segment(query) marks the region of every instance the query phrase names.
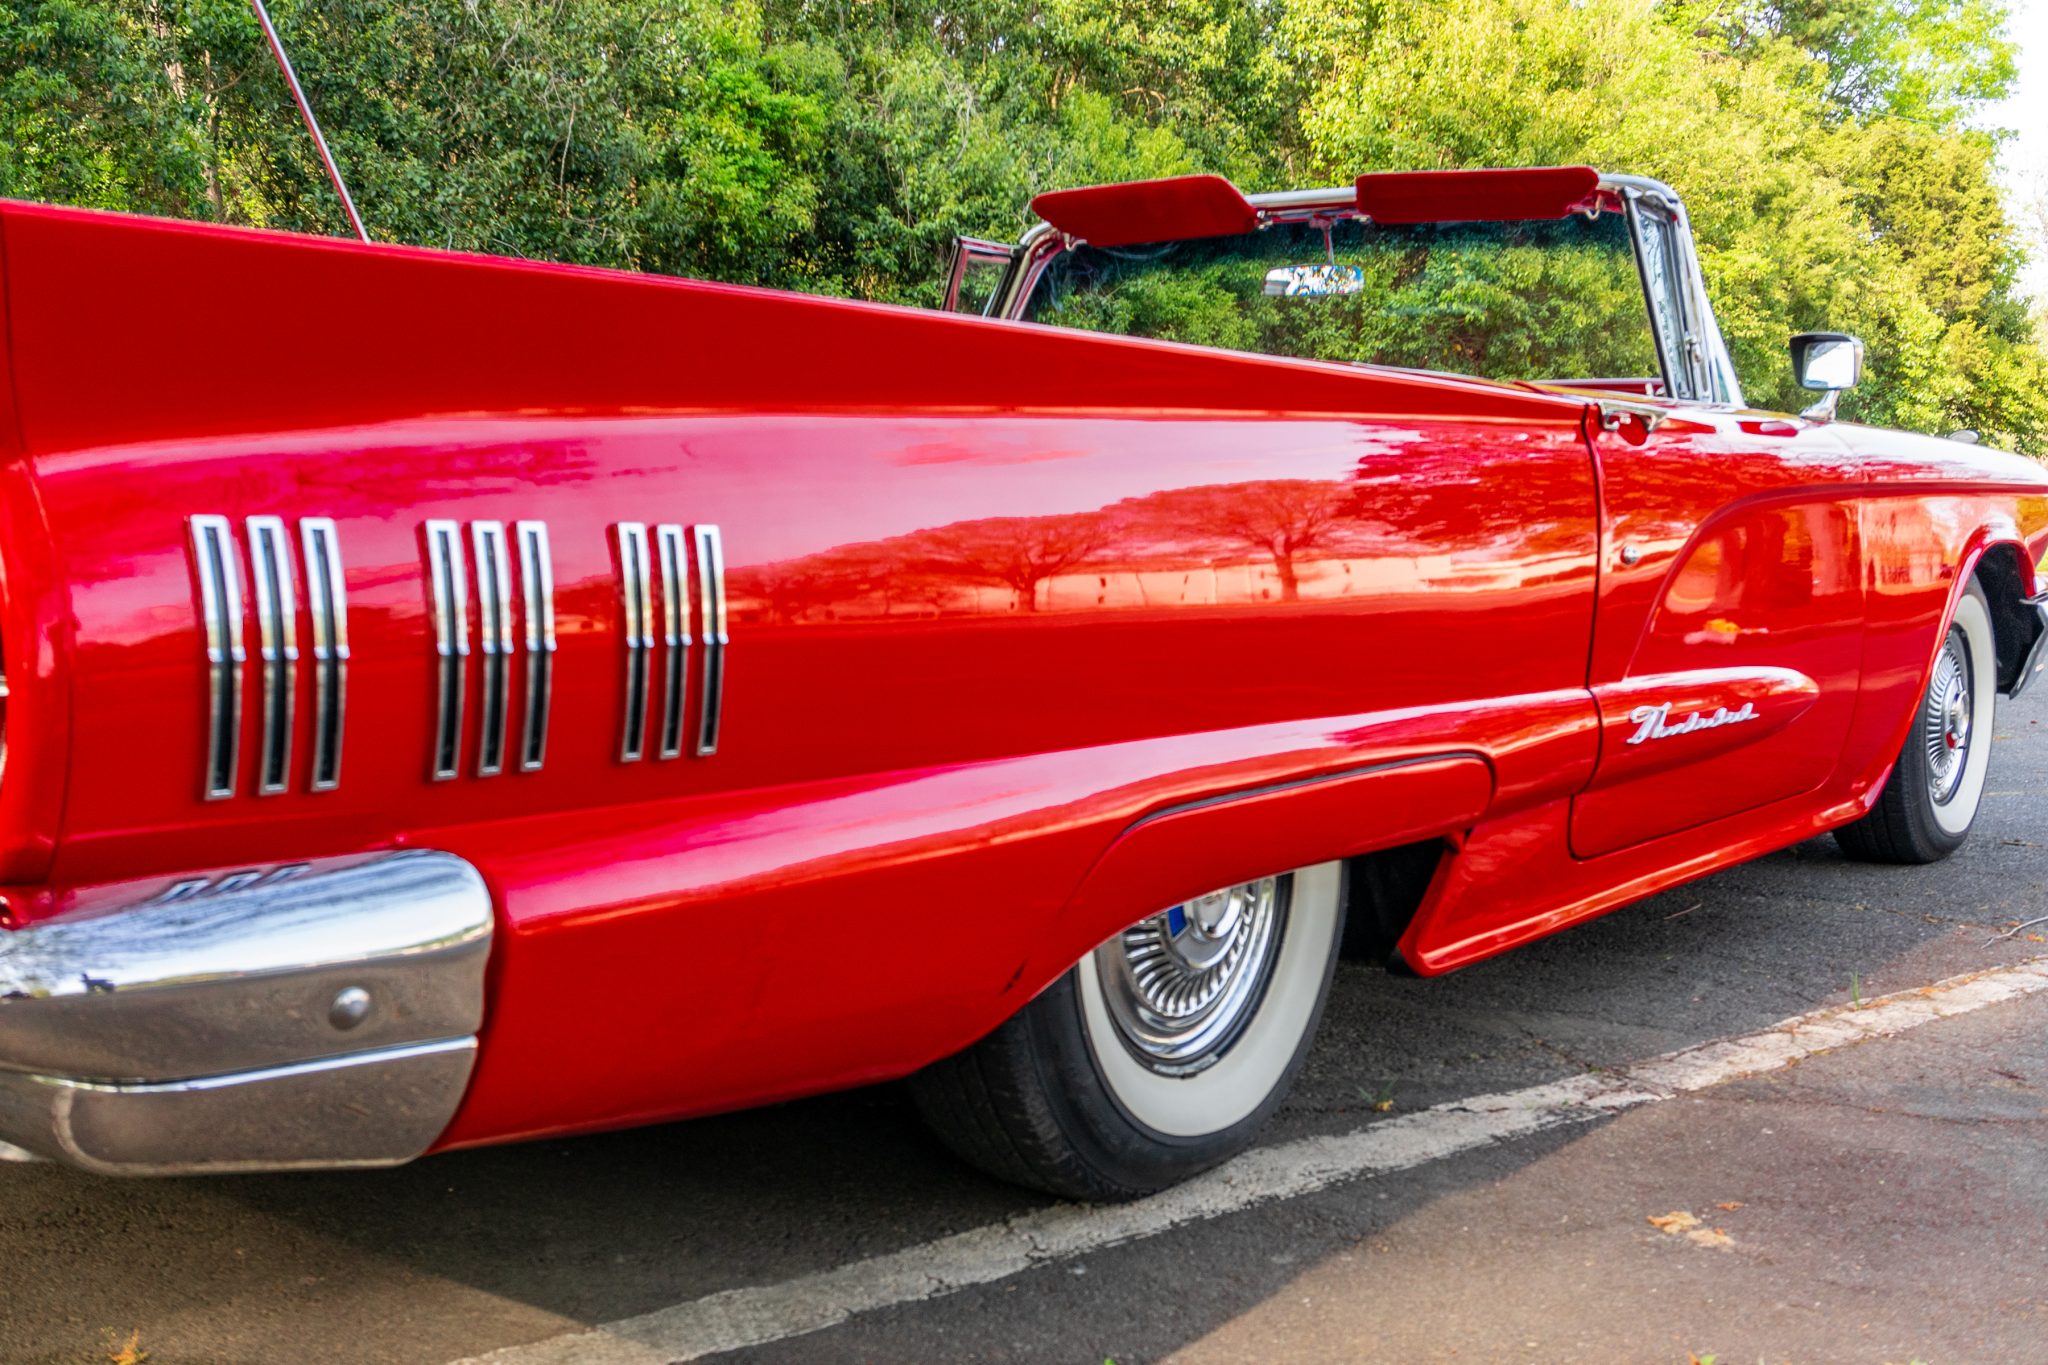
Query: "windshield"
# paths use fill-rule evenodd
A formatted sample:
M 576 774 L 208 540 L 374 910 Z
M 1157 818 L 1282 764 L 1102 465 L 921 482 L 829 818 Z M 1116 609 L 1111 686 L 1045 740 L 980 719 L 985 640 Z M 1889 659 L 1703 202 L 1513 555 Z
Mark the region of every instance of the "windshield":
M 1604 213 L 1552 221 L 1384 226 L 1346 218 L 1324 228 L 1306 223 L 1277 223 L 1254 233 L 1121 248 L 1074 247 L 1051 260 L 1036 288 L 1025 316 L 1048 324 L 1302 358 L 1379 363 L 1506 379 L 1612 379 L 1649 389 L 1661 373 L 1650 318 L 1623 215 Z

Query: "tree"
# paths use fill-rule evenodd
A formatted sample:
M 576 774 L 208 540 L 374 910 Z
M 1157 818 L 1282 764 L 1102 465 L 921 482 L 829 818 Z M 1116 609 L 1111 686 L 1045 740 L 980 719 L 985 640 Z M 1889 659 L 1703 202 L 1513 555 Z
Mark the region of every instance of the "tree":
M 1843 405 L 1846 415 L 1939 432 L 1965 425 L 2025 450 L 2048 451 L 2048 410 L 2038 333 L 2017 283 L 2023 252 L 1991 187 L 1990 140 L 1965 121 L 2013 79 L 2002 0 L 1019 0 L 889 0 L 273 0 L 271 8 L 373 234 L 386 240 L 693 275 L 904 303 L 934 304 L 947 243 L 956 232 L 1009 237 L 1029 226 L 1028 199 L 1047 187 L 1215 170 L 1252 189 L 1344 181 L 1374 168 L 1579 162 L 1662 177 L 1686 195 L 1724 329 L 1753 403 L 1796 406 L 1784 338 L 1815 326 L 1860 331 L 1870 343 L 1870 379 Z M 341 232 L 345 225 L 244 0 L 0 0 L 0 194 L 313 232 Z M 1135 287 L 1123 305 L 1149 329 L 1209 344 L 1258 346 L 1261 336 L 1198 281 Z M 1528 325 L 1568 336 L 1574 319 L 1552 280 L 1471 280 L 1504 296 L 1544 294 Z M 1510 365 L 1517 338 L 1503 335 L 1489 354 Z

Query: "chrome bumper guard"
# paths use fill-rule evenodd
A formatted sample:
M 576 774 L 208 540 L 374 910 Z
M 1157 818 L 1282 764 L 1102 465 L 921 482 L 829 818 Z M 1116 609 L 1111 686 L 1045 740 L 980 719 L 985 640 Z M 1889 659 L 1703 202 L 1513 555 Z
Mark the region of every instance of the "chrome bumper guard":
M 393 1165 L 420 1155 L 445 1129 L 468 1086 L 480 1025 L 493 910 L 487 887 L 472 865 L 446 852 L 407 850 L 85 892 L 64 913 L 0 935 L 0 1144 L 106 1174 L 157 1174 Z
M 2024 694 L 2048 668 L 2048 593 L 2027 599 L 2027 603 L 2036 612 L 2040 627 L 2031 650 L 2007 694 L 2009 698 L 2017 698 Z

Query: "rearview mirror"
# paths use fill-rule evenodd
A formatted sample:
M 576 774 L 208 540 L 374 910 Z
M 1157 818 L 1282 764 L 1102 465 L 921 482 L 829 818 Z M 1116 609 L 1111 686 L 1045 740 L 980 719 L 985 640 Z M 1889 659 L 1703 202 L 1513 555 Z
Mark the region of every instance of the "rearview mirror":
M 1313 264 L 1279 267 L 1269 270 L 1265 278 L 1263 292 L 1269 296 L 1322 296 L 1360 293 L 1364 288 L 1364 273 L 1361 267 L 1318 263 Z
M 1828 332 L 1813 332 L 1794 335 L 1789 342 L 1796 380 L 1801 388 L 1825 393 L 1825 397 L 1801 415 L 1819 420 L 1833 418 L 1840 393 L 1854 387 L 1860 382 L 1863 364 L 1863 343 L 1852 335 Z
M 1793 366 L 1800 386 L 1809 390 L 1837 392 L 1853 388 L 1860 381 L 1863 361 L 1863 345 L 1859 339 L 1848 334 L 1815 332 L 1796 335 L 1791 339 Z

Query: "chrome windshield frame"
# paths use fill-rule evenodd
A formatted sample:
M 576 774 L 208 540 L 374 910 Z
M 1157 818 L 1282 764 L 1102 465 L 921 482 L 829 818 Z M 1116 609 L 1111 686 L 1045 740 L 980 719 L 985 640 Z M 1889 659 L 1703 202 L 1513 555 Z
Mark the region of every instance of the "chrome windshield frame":
M 1691 355 L 1667 358 L 1666 365 L 1685 364 L 1697 394 L 1680 400 L 1740 407 L 1744 405 L 1739 379 L 1708 298 L 1690 224 L 1681 198 L 1670 186 L 1648 177 L 1602 174 L 1597 187 L 1618 197 L 1633 217 L 1634 206 L 1646 200 L 1667 215 L 1683 281 L 1680 303 L 1684 314 Z M 1031 298 L 1052 260 L 1081 242 L 1042 220 L 1022 236 L 991 316 L 1022 321 Z M 1368 217 L 1358 211 L 1355 185 L 1261 193 L 1245 196 L 1259 212 L 1261 227 L 1277 223 L 1305 222 L 1318 217 Z M 1641 275 L 1640 253 L 1632 221 L 1629 241 Z M 1644 299 L 1646 314 L 1650 303 L 1646 281 Z

